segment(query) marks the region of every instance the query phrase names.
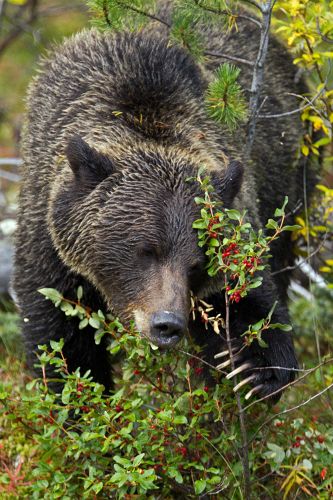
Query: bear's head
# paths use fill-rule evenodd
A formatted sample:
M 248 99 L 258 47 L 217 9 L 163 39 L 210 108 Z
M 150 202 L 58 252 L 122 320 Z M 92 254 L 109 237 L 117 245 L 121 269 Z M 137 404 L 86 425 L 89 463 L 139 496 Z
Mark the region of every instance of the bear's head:
M 199 248 L 197 232 L 191 225 L 200 215 L 200 209 L 193 199 L 203 194 L 195 177 L 200 165 L 191 164 L 185 159 L 160 148 L 149 152 L 138 149 L 129 153 L 126 159 L 117 162 L 92 148 L 79 137 L 74 137 L 69 143 L 66 151 L 72 181 L 58 190 L 53 208 L 54 239 L 64 261 L 91 281 L 101 293 L 114 313 L 123 321 L 135 320 L 137 328 L 155 344 L 162 347 L 174 346 L 187 330 L 190 307 L 190 292 L 202 297 L 217 289 L 216 279 L 207 276 L 205 249 Z M 224 171 L 212 173 L 211 180 L 224 206 L 229 207 L 240 188 L 243 170 L 240 163 L 231 161 Z M 64 206 L 72 219 L 70 230 L 62 229 L 64 242 L 59 237 L 64 215 Z

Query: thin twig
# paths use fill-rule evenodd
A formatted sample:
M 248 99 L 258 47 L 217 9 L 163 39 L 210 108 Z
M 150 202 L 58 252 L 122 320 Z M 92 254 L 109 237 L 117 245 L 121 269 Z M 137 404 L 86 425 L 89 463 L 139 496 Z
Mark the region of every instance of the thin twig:
M 261 12 L 263 12 L 263 6 L 258 3 L 254 0 L 242 0 L 243 3 L 246 3 L 251 5 L 256 8 Z
M 200 357 L 188 352 L 183 350 L 176 347 L 173 349 L 176 350 L 176 351 L 186 355 L 191 358 L 193 358 L 199 361 L 207 366 L 212 369 L 219 372 L 220 374 L 220 371 L 215 368 L 217 367 L 209 363 Z
M 275 414 L 264 422 L 257 430 L 253 437 L 251 438 L 250 442 L 252 442 L 258 434 L 262 428 L 263 428 L 268 425 L 271 421 L 282 415 L 289 413 L 298 409 L 306 405 L 310 402 L 322 395 L 328 391 L 333 388 L 333 383 L 328 386 L 322 390 L 301 403 L 297 405 L 282 411 L 276 414 Z
M 322 362 L 316 366 L 312 368 L 305 370 L 303 375 L 296 379 L 288 383 L 282 387 L 272 392 L 267 395 L 253 401 L 244 408 L 244 411 L 248 410 L 251 407 L 256 404 L 264 401 L 270 398 L 275 395 L 279 394 L 288 388 L 293 386 L 297 384 L 305 378 L 319 369 L 320 369 L 325 365 L 329 364 L 333 362 L 333 358 Z M 275 368 L 282 369 L 282 367 L 264 367 L 264 369 L 271 369 Z M 252 369 L 256 371 L 256 368 Z
M 20 17 L 14 21 L 12 19 L 11 21 L 14 26 L 7 36 L 1 41 L 0 46 L 0 55 L 21 33 L 27 30 L 30 25 L 34 23 L 37 19 L 38 15 L 37 9 L 38 5 L 38 0 L 32 0 L 24 5 L 20 9 Z M 23 18 L 24 14 L 29 8 L 29 14 L 27 20 L 23 22 Z
M 316 255 L 321 249 L 325 243 L 326 241 L 327 236 L 327 232 L 326 232 L 323 239 L 318 247 L 310 254 L 307 257 L 300 261 L 296 264 L 292 266 L 287 266 L 271 273 L 271 277 L 276 275 L 287 271 L 291 271 L 296 269 L 301 268 L 304 263 L 304 261 L 310 261 L 312 257 Z
M 251 481 L 249 464 L 248 443 L 247 433 L 244 415 L 244 410 L 241 402 L 240 395 L 237 391 L 235 395 L 238 409 L 239 417 L 240 429 L 242 444 L 241 449 L 243 472 L 244 472 L 244 492 L 246 500 L 250 500 L 251 496 Z M 225 301 L 226 309 L 225 326 L 227 345 L 229 352 L 230 359 L 231 363 L 232 372 L 235 368 L 234 358 L 232 350 L 232 345 L 230 329 L 230 305 L 229 296 L 226 290 L 225 295 Z M 236 376 L 233 380 L 234 380 L 234 387 L 236 387 L 238 381 Z M 227 287 L 227 278 L 225 275 L 225 283 Z
M 281 113 L 273 114 L 258 114 L 258 118 L 264 119 L 277 118 L 288 116 L 295 114 L 297 114 L 310 106 L 314 104 L 314 102 L 326 91 L 325 87 L 323 87 L 309 100 L 304 96 L 295 95 L 295 94 L 288 93 L 289 95 L 293 95 L 297 97 L 299 97 L 306 101 L 306 104 L 295 109 L 290 111 Z M 328 76 L 327 74 L 326 83 L 327 83 Z
M 136 13 L 144 16 L 150 19 L 158 22 L 168 27 L 169 28 L 171 28 L 171 25 L 164 20 L 154 15 L 149 13 L 150 12 L 143 11 L 131 5 L 125 3 L 121 1 L 117 1 L 118 5 L 125 7 L 127 9 Z
M 228 54 L 217 52 L 205 51 L 203 55 L 226 59 L 237 62 L 241 64 L 248 65 L 246 66 L 254 67 L 254 63 L 248 60 L 234 56 Z
M 316 20 L 317 30 L 323 41 L 330 44 L 333 44 L 333 39 L 328 37 L 322 33 L 319 22 L 319 18 L 317 16 Z
M 194 0 L 194 3 L 203 10 L 216 14 L 216 15 L 227 16 L 237 19 L 242 19 L 247 20 L 253 23 L 260 28 L 261 26 L 260 22 L 256 19 L 250 16 L 245 15 L 236 13 L 229 10 L 224 9 L 220 9 L 205 5 L 199 0 Z
M 103 3 L 103 12 L 104 18 L 108 26 L 111 27 L 112 25 L 109 17 L 109 13 L 108 9 L 107 0 L 104 0 Z
M 268 0 L 263 6 L 259 6 L 262 13 L 262 20 L 259 47 L 253 73 L 250 92 L 250 99 L 249 106 L 250 114 L 247 133 L 247 154 L 250 156 L 254 139 L 259 105 L 260 95 L 264 79 L 264 66 L 267 54 L 270 28 L 272 11 L 275 1 L 276 0 Z

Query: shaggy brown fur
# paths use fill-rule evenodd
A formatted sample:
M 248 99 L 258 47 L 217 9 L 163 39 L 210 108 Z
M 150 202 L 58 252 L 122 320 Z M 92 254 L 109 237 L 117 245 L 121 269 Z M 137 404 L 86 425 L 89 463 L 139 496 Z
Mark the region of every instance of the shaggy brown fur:
M 28 112 L 22 144 L 24 163 L 16 248 L 16 269 L 14 283 L 22 315 L 26 320 L 23 326 L 29 360 L 33 365 L 37 344 L 64 337 L 66 354 L 70 368 L 90 369 L 95 379 L 110 387 L 110 367 L 105 345 L 95 346 L 92 330 L 77 331 L 77 320 L 67 318 L 36 292 L 41 287 L 55 287 L 67 297 L 74 297 L 77 285 L 84 285 L 85 301 L 94 309 L 112 309 L 125 322 L 134 316 L 142 332 L 156 340 L 156 325 L 152 327 L 154 315 L 166 312 L 177 320 L 176 338 L 187 326 L 190 289 L 210 302 L 223 314 L 223 300 L 218 282 L 208 278 L 204 270 L 205 256 L 197 244 L 197 236 L 191 225 L 199 213 L 192 197 L 199 193 L 197 184 L 185 181 L 203 164 L 210 170 L 217 191 L 226 205 L 247 209 L 253 224 L 258 226 L 269 217 L 288 193 L 292 209 L 298 197 L 298 169 L 295 165 L 295 149 L 302 127 L 295 117 L 272 121 L 259 121 L 251 162 L 245 166 L 242 188 L 244 132 L 240 130 L 233 136 L 206 116 L 203 96 L 212 72 L 222 61 L 215 59 L 200 67 L 185 50 L 168 42 L 166 33 L 158 33 L 154 27 L 140 34 L 119 33 L 113 34 L 87 30 L 65 41 L 44 64 L 28 94 Z M 263 95 L 269 96 L 261 112 L 281 112 L 295 105 L 286 92 L 302 93 L 303 89 L 295 84 L 295 69 L 283 48 L 273 39 L 270 49 Z M 265 316 L 278 296 L 275 284 L 267 271 L 262 288 L 255 290 L 232 311 L 232 328 L 235 339 L 252 323 Z M 297 365 L 290 335 L 274 331 L 265 335 L 270 348 L 264 350 L 254 346 L 245 351 L 245 358 L 255 366 L 280 366 L 292 368 Z M 253 59 L 257 47 L 258 33 L 253 25 L 240 21 L 240 32 L 226 35 L 211 31 L 204 31 L 207 48 Z M 258 371 L 254 384 L 262 383 L 261 395 L 276 390 L 294 377 L 286 370 Z M 205 355 L 211 362 L 214 354 L 223 348 L 214 332 L 205 333 L 200 323 L 190 323 L 190 332 L 205 349 Z M 289 241 L 285 240 L 274 247 L 273 269 L 290 261 Z M 274 316 L 274 321 L 289 322 L 284 302 L 287 283 L 280 281 L 280 302 Z M 250 79 L 250 69 L 243 67 L 240 80 L 247 95 Z M 179 339 L 172 337 L 170 345 Z

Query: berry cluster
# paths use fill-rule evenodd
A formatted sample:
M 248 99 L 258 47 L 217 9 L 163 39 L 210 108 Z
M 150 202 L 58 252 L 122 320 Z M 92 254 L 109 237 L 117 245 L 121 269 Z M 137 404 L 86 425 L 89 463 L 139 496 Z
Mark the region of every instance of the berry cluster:
M 239 249 L 238 245 L 234 242 L 233 242 L 228 245 L 228 246 L 224 251 L 222 254 L 223 263 L 227 266 L 231 265 L 230 264 L 230 258 L 231 256 L 239 254 Z M 233 262 L 233 263 L 238 264 L 238 259 L 234 259 Z
M 215 216 L 211 218 L 208 224 L 207 229 L 209 233 L 209 237 L 212 238 L 217 238 L 218 234 L 217 232 L 212 230 L 212 227 L 220 222 L 218 216 Z

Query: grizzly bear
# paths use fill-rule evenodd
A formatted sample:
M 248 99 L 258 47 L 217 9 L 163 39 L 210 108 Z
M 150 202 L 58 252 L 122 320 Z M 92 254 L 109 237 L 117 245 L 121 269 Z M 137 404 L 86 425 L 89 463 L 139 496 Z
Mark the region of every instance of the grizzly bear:
M 205 90 L 222 58 L 214 56 L 199 65 L 183 47 L 170 42 L 166 33 L 153 28 L 136 33 L 115 33 L 86 30 L 65 41 L 43 65 L 28 94 L 28 112 L 22 139 L 23 175 L 19 207 L 14 284 L 22 317 L 28 362 L 32 368 L 36 360 L 37 345 L 64 337 L 64 352 L 70 369 L 91 370 L 92 377 L 109 391 L 112 386 L 110 361 L 106 341 L 96 346 L 92 329 L 78 330 L 78 321 L 67 317 L 36 291 L 44 287 L 56 288 L 67 298 L 75 297 L 77 286 L 83 285 L 85 302 L 94 310 L 110 310 L 126 323 L 134 318 L 139 331 L 161 348 L 172 348 L 187 331 L 202 348 L 202 356 L 211 363 L 219 364 L 213 357 L 225 349 L 224 341 L 211 330 L 206 331 L 200 319 L 189 319 L 190 291 L 214 305 L 216 312 L 224 315 L 224 297 L 220 280 L 207 276 L 205 249 L 199 248 L 197 234 L 191 226 L 200 213 L 193 199 L 201 193 L 198 183 L 189 181 L 203 164 L 209 173 L 215 190 L 225 207 L 245 208 L 253 225 L 260 228 L 288 194 L 292 213 L 300 196 L 300 168 L 296 161 L 296 147 L 303 129 L 294 114 L 270 121 L 259 118 L 251 158 L 244 160 L 245 128 L 232 133 L 208 117 L 204 100 Z M 264 272 L 263 284 L 231 308 L 231 331 L 237 347 L 241 342 L 240 335 L 253 323 L 267 316 L 274 302 L 278 301 L 273 318 L 274 322 L 289 323 L 286 299 L 288 280 L 285 273 L 271 275 L 292 261 L 289 236 L 284 236 L 273 246 L 270 270 Z M 253 392 L 263 396 L 279 391 L 293 379 L 297 364 L 291 334 L 272 329 L 263 336 L 269 348 L 262 348 L 255 342 L 236 358 L 242 377 L 251 377 Z M 265 101 L 260 113 L 279 113 L 296 107 L 291 93 L 304 93 L 303 83 L 296 83 L 294 66 L 284 48 L 273 38 L 270 45 L 262 97 Z M 204 31 L 206 49 L 254 60 L 259 40 L 256 26 L 245 20 L 239 20 L 239 32 L 220 33 L 213 27 Z M 240 81 L 248 98 L 253 67 L 244 64 L 241 69 Z

